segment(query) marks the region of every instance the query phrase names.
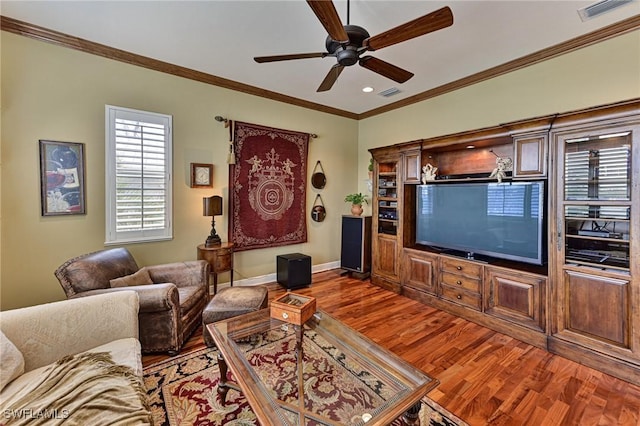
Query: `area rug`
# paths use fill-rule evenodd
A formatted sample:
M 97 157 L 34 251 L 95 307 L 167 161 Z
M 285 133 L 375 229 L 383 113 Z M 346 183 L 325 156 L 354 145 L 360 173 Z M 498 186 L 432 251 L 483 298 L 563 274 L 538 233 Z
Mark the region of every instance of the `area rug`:
M 144 378 L 155 426 L 201 425 L 228 425 L 232 426 L 259 425 L 257 420 L 248 403 L 242 394 L 233 390 L 229 390 L 226 403 L 222 406 L 216 390 L 219 379 L 216 349 L 204 348 L 150 366 L 144 369 Z M 421 426 L 467 426 L 467 424 L 444 409 L 434 402 L 425 397 L 422 401 L 420 416 Z M 399 420 L 392 425 L 402 425 Z
M 235 251 L 272 247 L 307 242 L 306 209 L 306 181 L 309 134 L 278 129 L 234 121 L 234 140 L 235 164 L 230 165 L 230 205 L 229 228 Z

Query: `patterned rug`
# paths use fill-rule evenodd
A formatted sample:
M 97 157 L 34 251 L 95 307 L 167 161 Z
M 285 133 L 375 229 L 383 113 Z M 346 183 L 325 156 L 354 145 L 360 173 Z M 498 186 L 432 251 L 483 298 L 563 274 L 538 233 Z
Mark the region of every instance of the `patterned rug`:
M 182 355 L 150 366 L 144 369 L 144 377 L 155 426 L 202 425 L 223 425 L 238 426 L 259 425 L 257 420 L 248 403 L 242 394 L 233 390 L 229 390 L 226 404 L 222 405 L 216 392 L 219 376 L 217 361 L 218 350 L 206 348 Z M 422 426 L 468 426 L 465 422 L 459 419 L 426 397 L 422 401 L 420 416 Z M 399 420 L 393 424 L 402 425 Z

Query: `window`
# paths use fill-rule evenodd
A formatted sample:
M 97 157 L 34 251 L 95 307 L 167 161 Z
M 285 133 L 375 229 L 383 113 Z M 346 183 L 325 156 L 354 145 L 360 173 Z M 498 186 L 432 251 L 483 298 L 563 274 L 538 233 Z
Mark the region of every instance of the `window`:
M 171 116 L 111 106 L 107 105 L 105 109 L 106 121 L 106 244 L 117 244 L 172 239 L 172 203 L 171 178 L 172 162 L 171 157 L 172 149 Z

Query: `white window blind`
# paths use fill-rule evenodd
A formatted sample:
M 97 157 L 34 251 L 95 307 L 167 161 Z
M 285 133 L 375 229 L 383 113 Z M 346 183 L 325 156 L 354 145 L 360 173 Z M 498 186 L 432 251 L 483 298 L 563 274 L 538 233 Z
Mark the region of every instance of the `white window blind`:
M 518 217 L 524 217 L 537 219 L 540 215 L 539 207 L 540 205 L 540 194 L 538 186 L 499 184 L 488 186 L 487 197 L 487 216 Z
M 171 202 L 172 198 L 171 183 L 171 168 L 172 137 L 171 132 L 172 116 L 111 106 L 106 106 L 106 177 L 106 243 L 119 243 L 153 241 L 172 238 Z
M 594 149 L 573 150 L 565 154 L 565 200 L 569 201 L 578 200 L 590 200 L 598 201 L 607 200 L 629 200 L 631 186 L 629 182 L 631 160 L 629 147 L 624 145 Z M 614 206 L 598 205 L 590 206 L 586 205 L 575 205 L 569 207 L 566 213 L 571 216 L 582 217 L 600 217 L 626 219 L 628 214 L 624 210 Z M 582 142 L 575 142 L 569 141 L 569 144 Z

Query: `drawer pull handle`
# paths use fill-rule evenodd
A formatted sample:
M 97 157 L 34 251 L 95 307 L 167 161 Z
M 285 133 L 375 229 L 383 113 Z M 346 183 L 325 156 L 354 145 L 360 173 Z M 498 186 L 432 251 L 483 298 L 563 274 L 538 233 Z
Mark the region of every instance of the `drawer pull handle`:
M 462 297 L 459 293 L 456 297 L 458 299 L 462 299 Z
M 286 319 L 284 320 L 288 319 L 289 316 L 288 313 L 284 312 L 282 314 L 283 319 Z
M 457 279 L 456 284 L 461 285 L 462 285 L 462 283 L 459 279 L 458 281 Z
M 457 266 L 456 269 L 460 271 L 461 269 L 462 271 L 462 266 Z

